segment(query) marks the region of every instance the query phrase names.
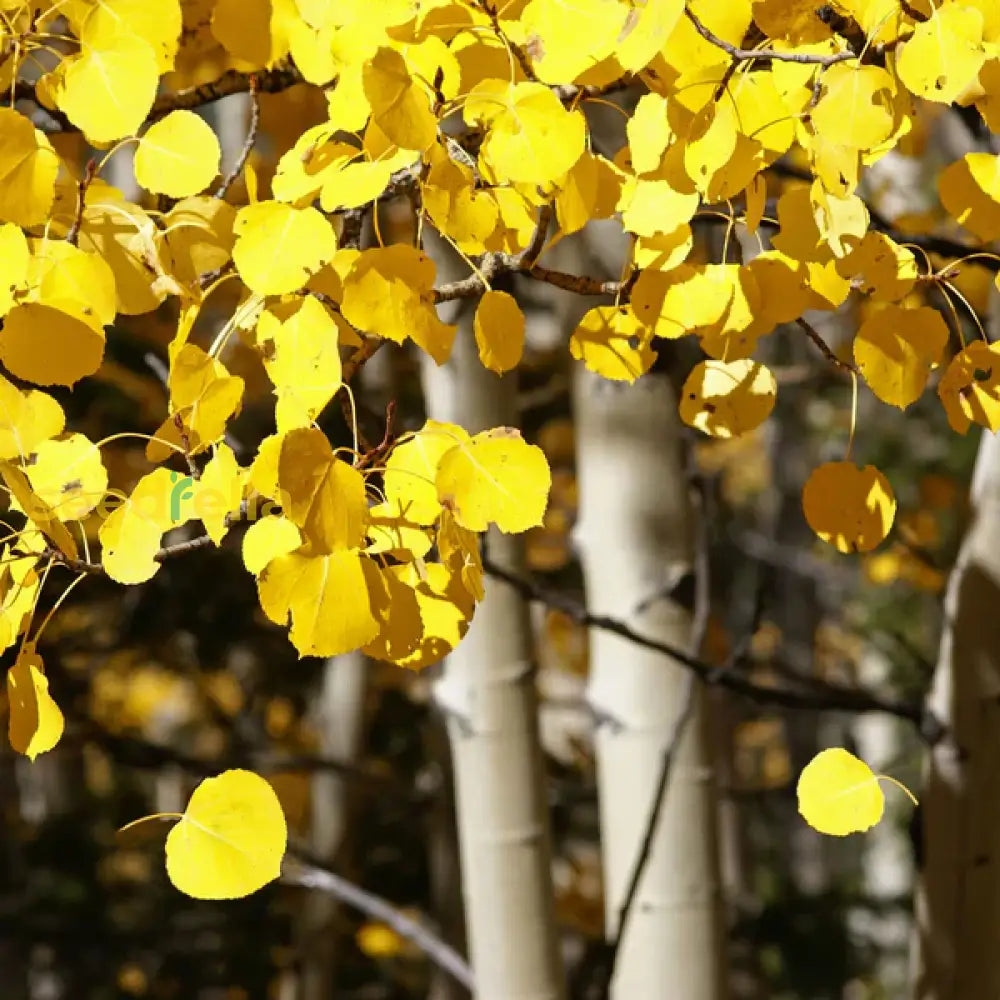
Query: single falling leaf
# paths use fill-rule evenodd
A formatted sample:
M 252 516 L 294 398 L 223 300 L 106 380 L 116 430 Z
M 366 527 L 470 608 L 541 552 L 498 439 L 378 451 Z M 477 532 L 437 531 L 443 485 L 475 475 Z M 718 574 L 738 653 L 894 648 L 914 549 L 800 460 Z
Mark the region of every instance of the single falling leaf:
M 995 433 L 1000 427 L 1000 344 L 976 340 L 953 357 L 938 384 L 938 392 L 952 430 L 965 435 L 973 422 Z
M 931 369 L 939 363 L 948 340 L 948 327 L 937 310 L 928 307 L 906 308 L 893 304 L 887 304 L 869 315 L 858 331 L 853 348 L 854 358 L 866 381 L 877 397 L 885 403 L 904 409 L 918 399 L 924 390 Z
M 54 748 L 63 734 L 65 718 L 49 692 L 48 680 L 44 673 L 43 663 L 32 642 L 25 642 L 14 665 L 7 672 L 7 694 L 9 706 L 9 738 L 13 750 L 34 760 L 38 755 Z
M 801 772 L 797 786 L 798 810 L 808 824 L 820 833 L 836 836 L 865 831 L 876 825 L 883 816 L 885 802 L 878 778 L 863 761 L 841 748 L 829 748 L 818 753 Z
M 813 470 L 803 489 L 802 497 L 804 513 L 811 529 L 823 540 L 844 553 L 871 551 L 886 538 L 892 526 L 896 509 L 896 501 L 888 480 L 878 469 L 870 465 L 860 468 L 850 461 L 827 462 Z
M 509 371 L 520 363 L 524 348 L 525 330 L 525 317 L 515 299 L 506 292 L 491 290 L 484 293 L 477 307 L 474 319 L 474 330 L 480 359 L 484 367 L 499 374 Z
M 467 443 L 457 444 L 441 458 L 436 477 L 438 499 L 442 505 L 451 509 L 460 525 L 472 531 L 484 531 L 494 522 L 503 533 L 516 533 L 541 524 L 548 501 L 551 473 L 542 449 L 525 442 L 518 431 L 512 428 L 497 428 L 477 434 Z
M 287 843 L 286 820 L 276 793 L 264 778 L 244 770 L 228 770 L 217 776 L 203 780 L 194 791 L 181 818 L 167 836 L 165 848 L 167 874 L 172 884 L 183 893 L 197 899 L 213 900 L 243 898 L 278 878 Z
M 221 158 L 220 144 L 212 129 L 202 117 L 192 111 L 178 110 L 169 114 L 152 125 L 140 139 L 135 155 L 134 166 L 137 182 L 148 191 L 178 199 L 198 194 L 207 187 L 218 174 Z
M 308 278 L 333 257 L 336 250 L 336 238 L 330 223 L 312 206 L 300 209 L 274 201 L 264 201 L 241 208 L 237 214 L 233 229 L 237 239 L 233 248 L 233 260 L 242 279 L 250 289 L 260 295 L 273 295 L 290 293 L 304 286 Z
M 679 413 L 684 422 L 714 437 L 727 438 L 739 436 L 753 430 L 769 417 L 773 409 L 777 391 L 777 384 L 771 371 L 759 362 L 746 359 L 731 362 L 711 361 L 700 362 L 692 370 L 682 389 L 679 404 Z

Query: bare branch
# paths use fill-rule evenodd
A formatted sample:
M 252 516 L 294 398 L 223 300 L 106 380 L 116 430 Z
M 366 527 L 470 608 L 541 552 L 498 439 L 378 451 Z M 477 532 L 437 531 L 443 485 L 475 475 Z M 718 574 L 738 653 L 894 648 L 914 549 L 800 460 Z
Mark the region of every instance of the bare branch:
M 213 195 L 218 199 L 224 199 L 231 186 L 242 172 L 256 141 L 260 122 L 260 115 L 259 88 L 258 77 L 252 73 L 249 77 L 249 92 L 251 96 L 251 119 L 248 134 L 237 160 Z
M 283 883 L 326 892 L 370 917 L 383 922 L 422 951 L 428 959 L 472 993 L 475 988 L 472 970 L 463 957 L 422 923 L 406 915 L 386 901 L 316 863 L 306 851 L 293 847 L 289 851 L 282 874 Z
M 804 330 L 809 337 L 829 362 L 841 369 L 853 374 L 859 374 L 857 367 L 851 362 L 844 361 L 835 354 L 815 328 L 802 317 L 795 321 L 800 328 Z
M 91 158 L 87 163 L 83 175 L 78 183 L 76 211 L 72 225 L 66 235 L 66 241 L 75 246 L 77 244 L 84 211 L 87 191 L 96 174 L 97 164 L 95 159 Z

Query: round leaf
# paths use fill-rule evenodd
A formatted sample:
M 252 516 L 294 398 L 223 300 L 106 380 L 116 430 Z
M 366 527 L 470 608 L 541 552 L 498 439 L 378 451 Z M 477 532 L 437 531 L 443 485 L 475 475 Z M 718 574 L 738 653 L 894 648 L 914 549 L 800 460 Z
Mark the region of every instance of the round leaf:
M 246 770 L 229 770 L 215 777 L 204 780 L 195 790 L 181 819 L 168 835 L 166 842 L 166 870 L 172 884 L 183 893 L 197 899 L 231 899 L 245 897 L 277 878 L 287 844 L 287 827 L 278 797 L 266 779 Z
M 896 508 L 896 501 L 888 481 L 880 471 L 871 465 L 860 468 L 849 461 L 825 463 L 814 470 L 803 488 L 803 509 L 810 527 L 821 539 L 844 553 L 870 551 L 884 540 L 892 526 Z
M 183 198 L 199 193 L 218 175 L 222 152 L 218 140 L 211 128 L 201 117 L 192 111 L 179 110 L 171 113 L 151 127 L 140 140 L 134 162 L 136 179 L 148 191 L 174 198 Z
M 884 797 L 876 776 L 865 763 L 842 748 L 830 748 L 820 752 L 801 772 L 797 788 L 799 812 L 810 826 L 822 833 L 837 836 L 866 831 L 878 823 L 884 812 Z

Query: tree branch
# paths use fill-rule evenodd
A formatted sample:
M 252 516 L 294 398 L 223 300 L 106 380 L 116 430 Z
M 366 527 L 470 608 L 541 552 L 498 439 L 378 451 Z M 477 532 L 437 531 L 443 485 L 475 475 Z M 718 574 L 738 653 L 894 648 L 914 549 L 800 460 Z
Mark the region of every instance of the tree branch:
M 924 740 L 933 745 L 943 737 L 945 730 L 940 720 L 920 704 L 804 677 L 800 680 L 812 690 L 757 684 L 734 667 L 712 665 L 676 646 L 642 635 L 623 622 L 607 616 L 590 613 L 572 597 L 547 590 L 532 580 L 523 578 L 496 564 L 488 556 L 483 559 L 484 569 L 489 575 L 510 585 L 527 600 L 533 600 L 560 611 L 576 624 L 609 632 L 645 648 L 659 652 L 691 671 L 705 684 L 725 688 L 756 703 L 806 711 L 839 711 L 858 714 L 881 712 L 907 721 L 915 726 Z
M 317 863 L 310 853 L 299 847 L 290 847 L 281 877 L 284 883 L 326 892 L 370 917 L 383 922 L 418 948 L 433 963 L 448 974 L 471 993 L 475 991 L 473 972 L 463 957 L 422 923 L 411 918 L 383 899 L 356 885 Z
M 841 369 L 853 374 L 859 374 L 858 368 L 852 363 L 840 359 L 826 343 L 816 329 L 801 316 L 795 322 L 809 337 L 829 362 Z
M 249 77 L 249 92 L 251 96 L 251 119 L 247 137 L 235 164 L 215 192 L 214 196 L 218 199 L 224 199 L 231 186 L 242 172 L 256 141 L 260 120 L 259 84 L 258 77 L 252 73 Z

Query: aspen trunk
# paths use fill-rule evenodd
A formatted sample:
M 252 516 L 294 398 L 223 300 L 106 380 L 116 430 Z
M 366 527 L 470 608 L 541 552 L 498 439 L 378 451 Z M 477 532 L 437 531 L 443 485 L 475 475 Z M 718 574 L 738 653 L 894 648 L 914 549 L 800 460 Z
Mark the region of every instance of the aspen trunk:
M 628 387 L 608 382 L 577 366 L 573 383 L 581 515 L 575 533 L 583 566 L 589 610 L 625 621 L 642 633 L 685 648 L 690 641 L 691 615 L 671 597 L 674 585 L 692 569 L 694 526 L 687 481 L 680 458 L 680 433 L 674 393 L 667 377 L 650 373 Z M 612 987 L 613 1000 L 677 997 L 686 1000 L 718 1000 L 726 995 L 721 924 L 714 788 L 703 718 L 703 692 L 698 687 L 693 715 L 672 764 L 665 804 L 619 950 Z M 658 653 L 640 649 L 615 635 L 592 632 L 588 698 L 597 716 L 596 750 L 608 937 L 616 935 L 620 909 L 646 829 L 663 756 L 675 725 L 683 689 L 683 670 Z
M 502 583 L 487 579 L 485 600 L 479 605 L 467 636 L 447 658 L 435 689 L 436 701 L 446 711 L 453 759 L 466 928 L 471 963 L 476 979 L 478 1000 L 559 1000 L 563 993 L 555 925 L 548 820 L 543 787 L 544 769 L 540 746 L 528 610 L 522 598 Z M 458 423 L 473 433 L 489 427 L 516 423 L 516 383 L 513 377 L 501 379 L 481 367 L 468 318 L 451 314 L 447 320 L 462 320 L 450 363 L 440 368 L 423 357 L 424 391 L 428 417 Z M 521 545 L 516 538 L 491 532 L 487 541 L 491 558 L 516 571 L 520 569 Z M 448 261 L 440 247 L 431 244 L 442 279 L 447 280 Z
M 981 439 L 971 492 L 972 519 L 947 587 L 943 633 L 928 706 L 951 731 L 930 753 L 921 809 L 923 854 L 916 903 L 915 997 L 919 1000 L 993 1000 L 1000 995 L 1000 737 L 1000 543 L 1000 438 L 984 431 Z

